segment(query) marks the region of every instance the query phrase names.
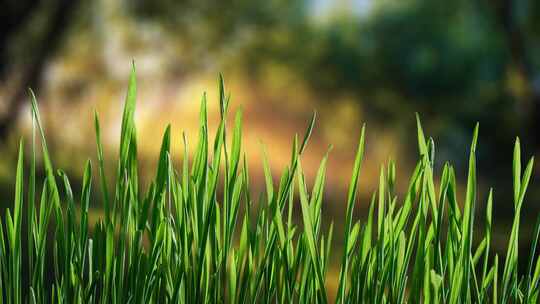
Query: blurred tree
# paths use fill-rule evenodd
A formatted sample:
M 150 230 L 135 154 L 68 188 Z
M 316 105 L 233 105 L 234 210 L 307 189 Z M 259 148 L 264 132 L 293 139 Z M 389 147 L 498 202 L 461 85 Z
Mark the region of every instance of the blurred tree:
M 493 17 L 498 24 L 499 29 L 504 37 L 510 56 L 507 69 L 514 72 L 516 77 L 522 82 L 522 90 L 515 92 L 516 98 L 520 101 L 521 113 L 527 120 L 526 125 L 533 130 L 535 136 L 534 141 L 537 147 L 540 147 L 540 136 L 537 132 L 540 128 L 540 81 L 539 60 L 540 18 L 540 3 L 537 1 L 525 0 L 497 0 L 493 1 L 486 1 L 486 5 L 490 7 Z
M 540 144 L 537 132 L 540 128 L 540 55 L 539 51 L 540 5 L 534 0 L 454 1 L 441 5 L 438 1 L 420 0 L 404 0 L 399 2 L 389 1 L 373 2 L 372 12 L 362 17 L 354 14 L 354 10 L 339 10 L 324 23 L 308 27 L 295 27 L 287 48 L 283 46 L 281 37 L 265 37 L 254 51 L 260 61 L 261 50 L 271 58 L 292 65 L 314 89 L 326 96 L 326 100 L 333 100 L 336 94 L 355 94 L 367 113 L 386 123 L 394 126 L 412 122 L 412 112 L 418 111 L 435 136 L 446 137 L 448 155 L 455 155 L 466 142 L 474 122 L 480 121 L 486 134 L 485 143 L 494 147 L 503 146 L 510 147 L 513 136 L 518 134 L 538 151 Z M 489 164 L 509 157 L 505 150 L 492 156 Z
M 4 86 L 6 90 L 3 97 L 4 109 L 0 116 L 0 139 L 4 140 L 10 128 L 14 125 L 23 102 L 28 87 L 38 88 L 45 64 L 50 57 L 57 49 L 69 28 L 72 21 L 72 17 L 80 1 L 76 0 L 43 0 L 39 1 L 29 0 L 8 0 L 3 3 L 0 18 L 2 23 L 0 33 L 0 81 Z

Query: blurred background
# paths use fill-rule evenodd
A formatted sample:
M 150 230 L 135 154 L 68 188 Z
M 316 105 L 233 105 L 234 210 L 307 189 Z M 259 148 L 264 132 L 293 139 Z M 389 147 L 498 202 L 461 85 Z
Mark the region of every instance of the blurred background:
M 121 114 L 132 59 L 136 61 L 138 81 L 137 125 L 142 173 L 153 176 L 163 129 L 172 122 L 175 160 L 181 161 L 181 132 L 185 131 L 193 144 L 196 140 L 198 107 L 202 92 L 208 91 L 210 119 L 214 128 L 219 115 L 217 100 L 217 75 L 222 72 L 232 98 L 231 109 L 244 108 L 244 141 L 255 189 L 263 190 L 260 142 L 267 147 L 275 178 L 289 161 L 291 143 L 295 133 L 303 133 L 314 110 L 318 111 L 318 121 L 303 164 L 311 181 L 321 158 L 331 143 L 334 147 L 330 155 L 324 215 L 340 224 L 345 211 L 345 197 L 361 125 L 367 123 L 366 157 L 360 182 L 361 198 L 357 209 L 362 217 L 376 184 L 379 167 L 390 159 L 397 160 L 398 190 L 404 190 L 417 158 L 415 112 L 419 112 L 427 135 L 435 139 L 438 171 L 447 159 L 454 164 L 464 192 L 470 140 L 475 122 L 480 122 L 478 161 L 480 182 L 478 224 L 483 225 L 483 208 L 489 187 L 495 187 L 494 197 L 495 245 L 499 253 L 506 245 L 513 208 L 512 200 L 511 159 L 515 135 L 520 137 L 525 159 L 540 152 L 540 19 L 540 2 L 532 0 L 475 0 L 471 1 L 381 0 L 245 0 L 221 1 L 199 0 L 39 0 L 2 0 L 0 44 L 0 205 L 11 205 L 17 144 L 20 135 L 30 139 L 30 118 L 27 88 L 31 86 L 37 94 L 55 167 L 66 169 L 76 187 L 86 158 L 96 159 L 93 119 L 94 108 L 100 115 L 108 166 L 113 175 L 118 148 Z M 523 211 L 522 242 L 526 248 L 540 203 L 537 169 Z M 94 204 L 99 215 L 100 202 L 97 198 Z

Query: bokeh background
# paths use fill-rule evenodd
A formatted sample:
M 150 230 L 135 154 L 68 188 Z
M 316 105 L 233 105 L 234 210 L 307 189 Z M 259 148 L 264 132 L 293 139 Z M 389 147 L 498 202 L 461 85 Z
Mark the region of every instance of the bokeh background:
M 30 119 L 27 87 L 33 88 L 37 93 L 54 165 L 67 171 L 76 186 L 87 158 L 95 159 L 96 152 L 93 120 L 94 109 L 100 114 L 108 167 L 113 175 L 118 147 L 121 113 L 132 58 L 137 63 L 139 95 L 136 115 L 142 173 L 152 177 L 156 162 L 162 133 L 167 123 L 172 122 L 175 160 L 182 160 L 181 133 L 185 130 L 192 143 L 196 141 L 198 107 L 202 92 L 208 91 L 211 122 L 218 120 L 217 75 L 222 72 L 232 99 L 232 109 L 244 108 L 244 144 L 256 190 L 263 190 L 260 142 L 267 147 L 275 177 L 288 162 L 293 135 L 303 132 L 313 111 L 318 111 L 317 125 L 303 162 L 310 181 L 320 160 L 331 143 L 324 215 L 337 222 L 336 245 L 345 208 L 345 197 L 361 124 L 367 122 L 367 150 L 360 183 L 359 218 L 365 212 L 371 192 L 375 189 L 380 165 L 390 159 L 397 160 L 398 190 L 406 187 L 417 158 L 414 112 L 420 114 L 426 133 L 435 139 L 437 168 L 448 160 L 455 164 L 463 192 L 470 139 L 475 122 L 480 122 L 478 157 L 480 185 L 478 214 L 482 214 L 488 188 L 495 187 L 494 213 L 495 249 L 501 252 L 506 243 L 513 210 L 511 168 L 513 141 L 519 135 L 526 158 L 540 151 L 540 16 L 540 2 L 533 0 L 460 0 L 450 1 L 404 0 L 252 0 L 212 1 L 208 0 L 2 0 L 0 14 L 0 203 L 2 210 L 11 203 L 17 143 L 20 136 L 30 137 Z M 540 203 L 539 178 L 536 169 L 523 211 L 522 244 L 526 248 Z M 101 205 L 96 195 L 94 214 L 99 215 Z

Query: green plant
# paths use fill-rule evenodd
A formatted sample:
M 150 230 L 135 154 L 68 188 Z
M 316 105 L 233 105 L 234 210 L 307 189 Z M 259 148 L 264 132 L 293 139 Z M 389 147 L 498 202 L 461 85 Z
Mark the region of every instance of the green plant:
M 174 168 L 170 154 L 170 125 L 165 130 L 156 175 L 146 192 L 139 188 L 137 160 L 137 140 L 134 118 L 136 90 L 135 72 L 133 67 L 123 114 L 117 174 L 114 190 L 110 192 L 105 174 L 98 116 L 95 115 L 100 192 L 105 214 L 90 231 L 88 227 L 88 215 L 93 179 L 90 161 L 86 164 L 80 198 L 75 198 L 67 175 L 61 171 L 55 174 L 48 151 L 35 97 L 32 92 L 33 133 L 29 175 L 24 191 L 23 142 L 20 143 L 13 211 L 7 210 L 0 226 L 0 299 L 2 303 L 97 303 L 268 303 L 272 302 L 327 303 L 330 298 L 326 280 L 332 246 L 333 224 L 326 233 L 321 224 L 327 155 L 323 158 L 310 192 L 304 178 L 301 159 L 315 122 L 314 115 L 302 140 L 294 138 L 290 162 L 275 185 L 265 152 L 263 162 L 267 193 L 256 200 L 251 197 L 247 161 L 242 152 L 242 113 L 236 113 L 231 139 L 226 132 L 229 101 L 221 76 L 219 83 L 220 123 L 212 144 L 208 133 L 206 95 L 201 100 L 199 141 L 191 163 L 188 158 L 188 142 L 184 134 L 184 160 L 178 171 Z M 515 214 L 504 265 L 497 255 L 490 255 L 493 195 L 491 190 L 487 199 L 485 231 L 481 240 L 472 241 L 477 200 L 475 154 L 479 126 L 474 131 L 470 153 L 466 194 L 462 209 L 458 202 L 455 173 L 451 164 L 445 164 L 439 181 L 434 176 L 434 142 L 426 139 L 418 119 L 419 158 L 403 199 L 395 194 L 395 166 L 393 162 L 381 167 L 378 191 L 373 194 L 367 218 L 363 224 L 355 219 L 354 210 L 364 149 L 364 127 L 361 132 L 348 194 L 339 283 L 335 296 L 337 303 L 489 303 L 537 303 L 539 290 L 540 264 L 535 250 L 540 229 L 537 222 L 526 274 L 518 274 L 518 240 L 521 208 L 533 168 L 532 158 L 522 174 L 519 139 L 515 144 L 513 169 Z M 39 196 L 36 183 L 36 132 L 40 136 L 45 176 Z M 48 260 L 54 260 L 52 282 L 44 279 Z M 301 208 L 302 226 L 293 222 L 293 208 Z M 27 235 L 23 236 L 23 222 L 27 223 Z M 53 241 L 47 241 L 52 229 Z M 26 251 L 22 250 L 22 241 L 26 242 Z

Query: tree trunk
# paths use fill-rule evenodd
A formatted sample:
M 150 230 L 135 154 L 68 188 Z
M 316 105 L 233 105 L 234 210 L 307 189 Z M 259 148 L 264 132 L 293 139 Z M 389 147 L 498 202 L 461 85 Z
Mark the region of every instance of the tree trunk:
M 534 68 L 530 61 L 527 52 L 527 39 L 524 32 L 515 19 L 515 3 L 511 0 L 500 0 L 494 2 L 497 20 L 500 25 L 507 43 L 511 58 L 511 62 L 509 64 L 516 68 L 525 83 L 526 91 L 522 96 L 516 96 L 521 100 L 519 105 L 522 114 L 526 120 L 526 127 L 530 129 L 529 134 L 534 145 L 535 151 L 540 150 L 540 134 L 536 131 L 540 130 L 540 85 L 535 74 Z
M 44 68 L 48 59 L 58 48 L 67 31 L 70 22 L 79 2 L 78 0 L 59 0 L 54 7 L 47 18 L 49 21 L 39 41 L 30 43 L 33 48 L 33 52 L 34 56 L 30 59 L 28 64 L 20 67 L 16 67 L 13 72 L 5 68 L 8 64 L 9 58 L 5 58 L 6 62 L 2 62 L 3 67 L 0 72 L 4 72 L 1 78 L 4 79 L 11 77 L 10 73 L 17 73 L 18 79 L 14 81 L 14 89 L 11 90 L 5 100 L 7 107 L 6 115 L 0 121 L 0 140 L 5 140 L 11 129 L 17 121 L 20 111 L 24 104 L 28 88 L 38 88 L 40 84 L 39 82 L 42 76 Z M 1 43 L 8 43 L 9 36 L 19 31 L 21 27 L 25 26 L 25 20 L 29 15 L 27 11 L 21 13 L 20 19 L 13 22 L 18 28 L 13 28 L 10 35 L 1 34 L 1 38 L 6 40 Z

